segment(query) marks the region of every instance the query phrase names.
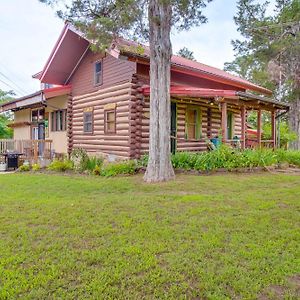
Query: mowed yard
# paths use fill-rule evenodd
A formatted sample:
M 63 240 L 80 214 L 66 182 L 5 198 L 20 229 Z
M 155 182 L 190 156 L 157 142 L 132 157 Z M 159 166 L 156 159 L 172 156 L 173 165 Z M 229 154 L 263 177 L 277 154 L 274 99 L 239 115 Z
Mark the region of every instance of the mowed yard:
M 176 181 L 159 184 L 144 184 L 140 175 L 130 177 L 106 178 L 91 176 L 79 176 L 36 174 L 18 174 L 0 175 L 0 299 L 209 299 L 300 299 L 300 175 L 275 175 L 267 173 L 252 175 L 236 175 L 232 174 L 201 176 L 178 175 Z

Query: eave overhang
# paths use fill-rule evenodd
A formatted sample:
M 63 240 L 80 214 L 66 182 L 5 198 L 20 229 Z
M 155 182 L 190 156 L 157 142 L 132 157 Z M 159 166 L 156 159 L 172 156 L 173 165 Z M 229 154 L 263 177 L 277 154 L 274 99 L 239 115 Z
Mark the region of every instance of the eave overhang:
M 32 94 L 19 98 L 13 100 L 8 102 L 1 105 L 0 106 L 0 113 L 3 112 L 12 110 L 13 111 L 27 108 L 38 105 L 38 104 L 42 105 L 46 105 L 47 103 L 46 101 L 49 99 L 60 96 L 69 94 L 71 91 L 71 87 L 72 86 L 69 85 L 65 86 L 57 87 L 41 90 Z
M 70 24 L 66 23 L 42 71 L 35 74 L 33 77 L 39 79 L 41 82 L 46 83 L 62 85 L 65 85 L 70 78 L 74 71 L 74 69 L 78 64 L 78 63 L 89 48 L 90 44 L 83 36 L 79 34 L 77 30 L 72 26 Z

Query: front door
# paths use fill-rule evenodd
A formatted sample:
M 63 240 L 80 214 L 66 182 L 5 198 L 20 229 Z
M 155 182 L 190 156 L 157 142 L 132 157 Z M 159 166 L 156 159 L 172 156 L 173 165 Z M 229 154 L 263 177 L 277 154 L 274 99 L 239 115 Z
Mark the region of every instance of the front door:
M 177 113 L 176 104 L 175 102 L 171 102 L 171 153 L 173 153 L 173 155 L 176 151 L 176 143 L 177 125 Z

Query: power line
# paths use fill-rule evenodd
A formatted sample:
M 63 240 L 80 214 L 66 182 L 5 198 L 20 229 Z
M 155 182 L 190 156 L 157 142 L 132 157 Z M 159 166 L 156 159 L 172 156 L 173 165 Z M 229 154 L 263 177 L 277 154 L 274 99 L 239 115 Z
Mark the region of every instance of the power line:
M 13 81 L 3 73 L 0 71 L 0 75 L 1 75 L 14 85 L 14 86 L 18 88 L 19 91 L 23 91 L 21 92 L 27 94 L 29 93 L 26 91 L 21 87 Z
M 1 82 L 13 90 L 16 90 L 16 88 L 15 88 L 6 82 L 0 79 L 0 83 Z M 19 90 L 18 92 L 22 95 L 24 95 L 24 94 L 22 91 L 21 94 Z

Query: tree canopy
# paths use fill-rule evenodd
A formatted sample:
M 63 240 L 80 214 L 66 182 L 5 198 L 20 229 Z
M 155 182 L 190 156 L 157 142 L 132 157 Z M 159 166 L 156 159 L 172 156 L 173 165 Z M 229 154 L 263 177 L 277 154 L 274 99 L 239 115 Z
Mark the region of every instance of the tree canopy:
M 71 0 L 64 8 L 57 11 L 57 15 L 63 19 L 67 20 L 73 24 L 85 34 L 89 39 L 93 41 L 92 48 L 104 50 L 110 45 L 111 41 L 114 37 L 120 37 L 132 39 L 137 39 L 145 42 L 149 42 L 149 26 L 151 21 L 158 21 L 155 16 L 149 15 L 149 3 L 156 2 L 161 6 L 170 7 L 171 18 L 170 19 L 170 26 L 177 31 L 187 30 L 194 26 L 207 22 L 207 18 L 203 15 L 202 11 L 211 0 Z M 54 7 L 63 0 L 38 0 Z
M 225 69 L 236 73 L 252 81 L 271 89 L 277 99 L 290 102 L 291 106 L 289 118 L 291 129 L 297 132 L 299 137 L 300 129 L 300 117 L 299 113 L 300 107 L 300 0 L 275 0 L 275 7 L 270 14 L 270 1 L 242 0 L 238 0 L 237 13 L 234 19 L 239 31 L 243 38 L 232 42 L 235 53 L 235 61 L 225 64 Z M 300 149 L 300 136 L 293 147 Z
M 11 117 L 10 115 L 6 113 L 2 113 L 1 115 L 0 113 L 0 138 L 8 138 L 12 137 L 12 129 L 7 126 L 10 121 L 11 121 Z M 0 104 L 2 104 L 11 100 L 14 93 L 13 91 L 4 91 L 0 89 Z
M 190 50 L 186 47 L 181 48 L 177 53 L 180 56 L 191 60 L 195 60 L 194 54 L 193 51 Z

